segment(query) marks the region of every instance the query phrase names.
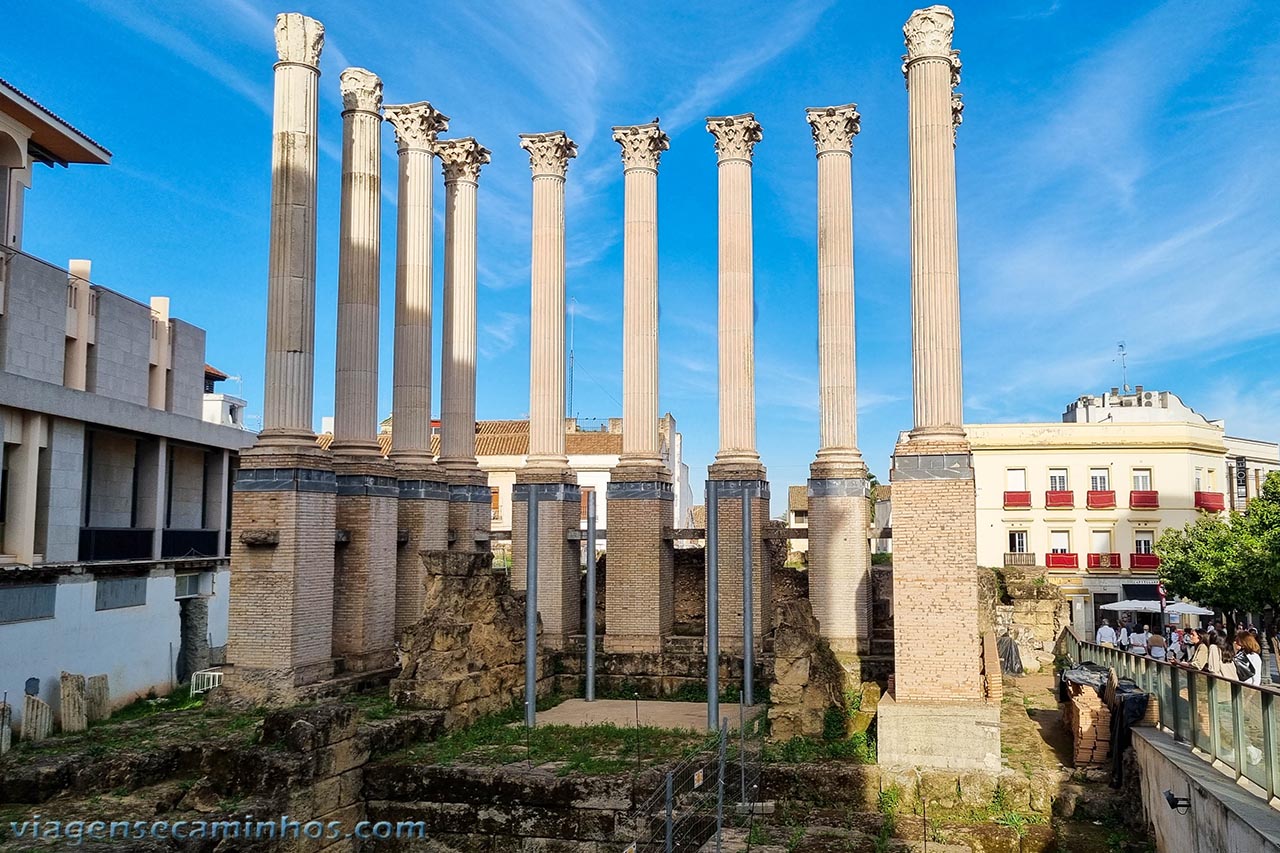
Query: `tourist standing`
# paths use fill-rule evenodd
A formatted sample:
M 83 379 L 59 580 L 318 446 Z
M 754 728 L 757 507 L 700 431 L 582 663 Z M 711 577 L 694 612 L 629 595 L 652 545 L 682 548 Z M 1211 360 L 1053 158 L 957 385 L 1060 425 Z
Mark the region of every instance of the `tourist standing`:
M 1157 630 L 1149 634 L 1147 643 L 1150 657 L 1156 660 L 1166 660 L 1168 651 L 1168 644 L 1157 628 Z
M 1108 619 L 1103 619 L 1101 627 L 1097 628 L 1096 639 L 1097 644 L 1106 647 L 1115 647 L 1117 637 L 1115 631 L 1110 625 Z
M 1235 653 L 1232 660 L 1235 671 L 1235 677 L 1243 683 L 1255 685 L 1261 685 L 1262 663 L 1260 647 L 1255 636 L 1247 630 L 1239 630 L 1236 635 L 1233 645 Z
M 1209 645 L 1196 629 L 1192 628 L 1186 634 L 1187 649 L 1186 654 L 1186 659 L 1189 666 L 1197 670 L 1206 670 L 1209 665 Z
M 1141 629 L 1130 633 L 1129 638 L 1129 651 L 1134 654 L 1146 656 L 1148 649 L 1149 632 L 1148 626 L 1144 625 Z
M 1127 616 L 1122 616 L 1120 622 L 1117 634 L 1117 639 L 1118 647 L 1123 650 L 1127 650 L 1130 644 L 1130 628 Z

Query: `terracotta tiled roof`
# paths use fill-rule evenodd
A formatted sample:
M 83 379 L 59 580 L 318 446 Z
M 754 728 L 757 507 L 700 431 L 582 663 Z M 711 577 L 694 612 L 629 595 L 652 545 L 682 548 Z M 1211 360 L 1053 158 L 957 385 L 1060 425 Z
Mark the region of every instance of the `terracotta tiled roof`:
M 229 378 L 229 375 L 207 363 L 206 362 L 204 369 L 206 379 L 212 378 L 215 381 L 222 381 Z
M 875 497 L 877 501 L 884 500 L 891 500 L 892 492 L 892 484 L 885 483 L 876 486 Z
M 788 491 L 788 509 L 791 511 L 807 511 L 807 486 L 803 485 L 790 485 Z
M 622 451 L 622 435 L 617 433 L 593 432 L 566 433 L 566 453 L 570 455 L 620 455 Z
M 690 517 L 692 526 L 696 528 L 705 528 L 706 524 L 706 509 L 705 505 L 698 505 L 690 508 Z

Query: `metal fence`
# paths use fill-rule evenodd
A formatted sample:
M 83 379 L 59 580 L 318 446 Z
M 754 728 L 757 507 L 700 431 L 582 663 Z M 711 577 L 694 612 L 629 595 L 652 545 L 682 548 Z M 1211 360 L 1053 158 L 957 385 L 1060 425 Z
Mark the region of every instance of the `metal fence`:
M 659 785 L 645 796 L 639 796 L 627 822 L 631 832 L 617 846 L 625 853 L 695 853 L 704 849 L 720 852 L 724 829 L 744 828 L 749 830 L 759 811 L 760 758 L 766 730 L 764 709 L 747 709 L 739 704 L 736 730 L 724 717 L 712 746 L 701 750 L 668 769 Z M 757 710 L 749 717 L 748 710 Z
M 1157 696 L 1160 727 L 1195 750 L 1199 756 L 1240 781 L 1244 779 L 1261 789 L 1272 806 L 1280 806 L 1280 690 L 1251 685 L 1175 664 L 1082 640 L 1068 627 L 1060 638 L 1059 650 L 1076 662 L 1088 661 L 1115 669 L 1118 676 L 1131 679 L 1144 691 Z

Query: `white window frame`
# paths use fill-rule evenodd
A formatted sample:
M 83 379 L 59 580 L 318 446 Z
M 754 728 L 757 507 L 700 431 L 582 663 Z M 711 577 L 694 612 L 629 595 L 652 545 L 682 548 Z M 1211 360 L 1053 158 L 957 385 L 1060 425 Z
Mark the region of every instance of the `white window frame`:
M 1067 554 L 1072 553 L 1071 548 L 1071 530 L 1052 530 L 1050 533 L 1050 553 L 1061 554 Z M 1060 535 L 1065 539 L 1065 548 L 1060 547 L 1055 544 L 1055 540 Z
M 1022 554 L 1029 553 L 1029 547 L 1028 530 L 1018 529 L 1008 531 L 1009 540 L 1008 543 L 1010 549 L 1009 553 L 1013 553 Z M 1021 540 L 1017 542 L 1018 547 L 1015 547 L 1015 539 Z
M 1152 530 L 1136 530 L 1134 534 L 1134 553 L 1144 555 L 1154 555 L 1155 532 Z
M 1024 468 L 1010 468 L 1006 470 L 1006 490 L 1012 492 L 1027 492 L 1027 470 Z
M 1090 468 L 1090 487 L 1091 491 L 1110 491 L 1110 473 L 1108 468 L 1102 467 Z
M 1152 491 L 1153 473 L 1152 468 L 1146 467 L 1132 469 L 1132 487 L 1134 491 Z M 1145 477 L 1145 485 L 1139 482 L 1139 477 Z
M 1114 539 L 1114 532 L 1110 529 L 1090 529 L 1090 545 L 1091 553 L 1108 554 L 1113 553 Z M 1105 548 L 1095 550 L 1098 537 L 1105 535 L 1106 539 Z
M 1049 488 L 1050 491 L 1068 491 L 1070 487 L 1069 469 L 1065 468 L 1048 468 Z M 1060 479 L 1060 483 L 1054 483 L 1060 476 L 1054 472 L 1061 472 Z

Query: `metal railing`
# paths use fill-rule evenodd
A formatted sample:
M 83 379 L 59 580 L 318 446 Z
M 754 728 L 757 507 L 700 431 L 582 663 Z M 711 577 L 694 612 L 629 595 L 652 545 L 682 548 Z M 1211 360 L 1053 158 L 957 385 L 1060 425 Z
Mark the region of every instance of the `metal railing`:
M 1191 747 L 1199 756 L 1239 782 L 1245 780 L 1258 788 L 1273 807 L 1280 808 L 1280 692 L 1270 686 L 1253 686 L 1181 665 L 1082 640 L 1068 627 L 1059 638 L 1059 650 L 1075 662 L 1087 661 L 1115 669 L 1118 677 L 1131 679 L 1144 691 L 1157 697 L 1160 726 L 1177 740 Z
M 636 798 L 636 804 L 628 816 L 618 847 L 624 853 L 695 853 L 721 850 L 725 829 L 750 829 L 761 810 L 759 794 L 761 751 L 765 735 L 765 712 L 760 708 L 748 718 L 748 709 L 739 704 L 737 730 L 731 728 L 727 717 L 721 720 L 719 728 L 708 745 L 668 769 L 654 790 Z

